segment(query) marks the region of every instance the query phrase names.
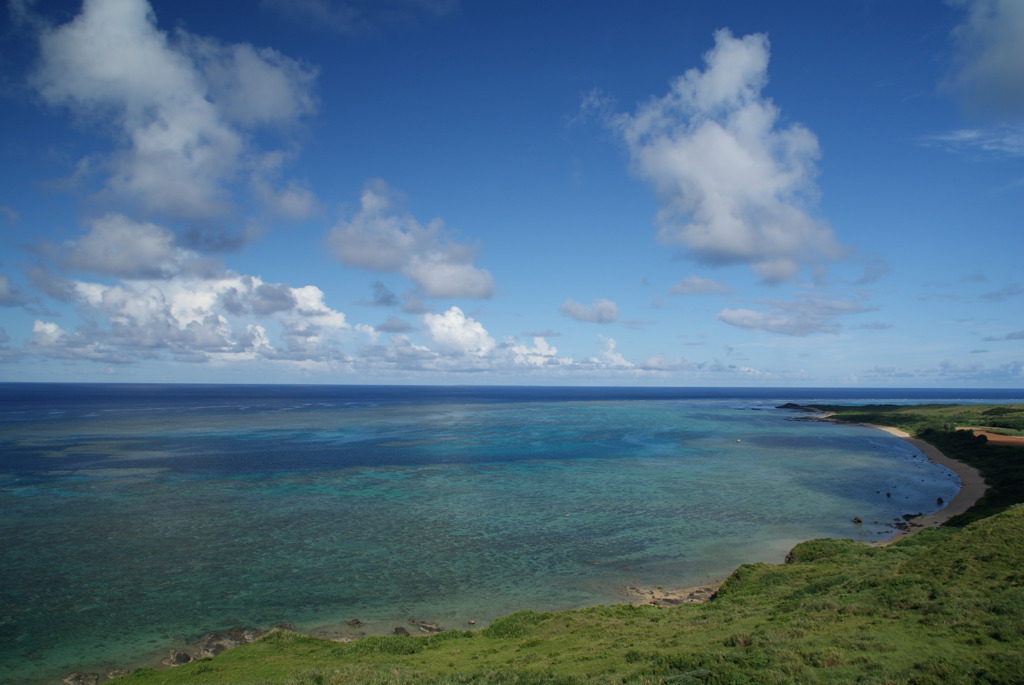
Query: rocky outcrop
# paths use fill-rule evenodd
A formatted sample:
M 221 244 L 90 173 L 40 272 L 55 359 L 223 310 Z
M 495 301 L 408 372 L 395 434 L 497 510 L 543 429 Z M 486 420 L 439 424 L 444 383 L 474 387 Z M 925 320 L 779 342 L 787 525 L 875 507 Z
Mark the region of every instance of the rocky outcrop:
M 160 662 L 165 665 L 172 667 L 177 666 L 191 662 L 192 658 L 188 653 L 178 650 L 171 649 L 173 650 L 169 650 L 168 655 Z
M 268 632 L 263 629 L 243 627 L 221 632 L 210 633 L 206 635 L 196 643 L 193 658 L 211 658 L 229 649 L 254 642 L 263 637 Z
M 706 602 L 714 599 L 719 586 L 716 584 L 678 589 L 668 589 L 661 587 L 647 587 L 629 586 L 620 590 L 621 594 L 634 598 L 634 603 L 666 607 L 688 604 L 697 604 Z

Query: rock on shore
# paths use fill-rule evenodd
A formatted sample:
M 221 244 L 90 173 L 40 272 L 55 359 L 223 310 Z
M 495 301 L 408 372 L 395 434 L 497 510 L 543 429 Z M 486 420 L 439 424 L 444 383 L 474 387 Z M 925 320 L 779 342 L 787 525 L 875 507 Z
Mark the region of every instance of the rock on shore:
M 620 591 L 625 595 L 634 599 L 634 604 L 641 605 L 649 605 L 667 607 L 685 604 L 699 604 L 713 599 L 719 588 L 719 584 L 672 589 L 668 589 L 661 587 L 649 587 L 629 586 Z

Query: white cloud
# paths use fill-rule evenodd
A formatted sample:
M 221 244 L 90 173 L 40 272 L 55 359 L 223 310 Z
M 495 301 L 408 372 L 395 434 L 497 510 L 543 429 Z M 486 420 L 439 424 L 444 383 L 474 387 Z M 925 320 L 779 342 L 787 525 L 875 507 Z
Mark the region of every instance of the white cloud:
M 622 354 L 617 351 L 617 343 L 615 339 L 599 336 L 599 340 L 603 343 L 604 349 L 601 353 L 601 360 L 606 364 L 614 367 L 631 369 L 635 366 L 626 359 Z
M 670 358 L 663 354 L 659 353 L 647 359 L 639 365 L 641 369 L 651 371 L 660 371 L 665 372 L 691 370 L 695 366 L 684 358 Z
M 956 49 L 954 70 L 945 84 L 955 91 L 967 108 L 987 110 L 1002 116 L 1017 118 L 1024 116 L 1024 4 L 1017 0 L 954 0 L 953 4 L 963 7 L 967 12 L 966 20 L 953 31 Z
M 145 210 L 193 220 L 225 215 L 231 210 L 230 187 L 246 171 L 252 146 L 243 129 L 260 124 L 289 124 L 314 106 L 309 91 L 315 72 L 273 51 L 242 44 L 226 46 L 179 31 L 175 42 L 157 28 L 153 12 L 146 0 L 86 0 L 81 14 L 67 24 L 43 32 L 40 38 L 41 62 L 33 82 L 49 104 L 66 106 L 91 120 L 109 122 L 124 146 L 105 161 L 110 174 L 105 189 L 115 197 L 135 203 Z
M 285 126 L 292 125 L 302 116 L 315 110 L 316 101 L 312 94 L 312 87 L 317 75 L 317 70 L 269 48 L 257 48 L 249 44 L 224 45 L 213 39 L 181 34 L 184 52 L 192 57 L 197 67 L 205 78 L 209 99 L 216 104 L 219 113 L 227 120 L 245 127 L 266 125 Z
M 726 294 L 732 292 L 732 288 L 725 284 L 720 282 L 694 275 L 685 278 L 671 288 L 670 294 Z
M 453 306 L 442 314 L 423 314 L 423 322 L 430 338 L 446 351 L 469 356 L 484 357 L 490 354 L 496 347 L 495 341 L 478 321 L 466 316 L 460 308 Z
M 174 233 L 153 223 L 133 221 L 122 215 L 112 213 L 91 221 L 89 232 L 78 239 L 67 241 L 62 247 L 64 264 L 69 267 L 127 279 L 156 279 L 169 278 L 184 272 L 213 274 L 220 270 L 218 265 L 192 251 L 176 247 Z
M 767 81 L 769 44 L 763 33 L 734 38 L 727 29 L 715 32 L 716 46 L 705 55 L 706 70 L 691 69 L 673 82 L 669 94 L 641 105 L 633 115 L 620 115 L 613 122 L 628 146 L 634 172 L 654 185 L 660 201 L 657 221 L 662 241 L 686 245 L 695 259 L 711 264 L 746 263 L 768 282 L 793 280 L 803 265 L 815 265 L 843 254 L 828 225 L 812 215 L 810 208 L 817 199 L 815 162 L 820 152 L 815 134 L 798 124 L 781 127 L 778 107 L 760 94 Z
M 825 332 L 833 333 L 838 331 L 838 325 L 831 321 L 822 321 L 803 315 L 768 314 L 747 309 L 724 309 L 716 316 L 719 320 L 734 326 L 742 328 L 762 330 L 767 332 L 798 336 L 805 336 L 812 333 Z
M 769 311 L 758 311 L 744 308 L 724 309 L 717 315 L 717 319 L 736 327 L 801 337 L 816 333 L 837 333 L 842 326 L 835 320 L 840 316 L 871 311 L 857 301 L 831 300 L 815 296 L 806 296 L 796 301 L 768 300 L 763 302 Z
M 1010 125 L 1003 125 L 984 128 L 959 129 L 946 134 L 928 136 L 922 139 L 923 144 L 934 147 L 939 147 L 955 153 L 968 154 L 978 154 L 1001 157 L 1017 157 L 1024 156 L 1024 127 Z
M 369 183 L 361 197 L 360 211 L 349 221 L 341 221 L 328 233 L 327 241 L 338 259 L 347 264 L 380 271 L 400 273 L 412 280 L 425 296 L 437 298 L 489 298 L 494 292 L 493 280 L 489 271 L 472 266 L 477 250 L 469 246 L 450 241 L 445 235 L 443 223 L 438 218 L 424 226 L 409 214 L 399 210 L 397 194 L 380 180 Z
M 510 343 L 507 348 L 513 364 L 518 366 L 535 367 L 568 366 L 572 364 L 572 359 L 559 357 L 557 348 L 549 344 L 543 336 L 533 336 L 533 347 L 518 343 Z
M 619 308 L 613 301 L 601 298 L 595 299 L 591 305 L 587 306 L 576 302 L 569 297 L 560 307 L 561 312 L 569 317 L 582 322 L 607 323 L 615 321 L 619 315 Z
M 58 359 L 99 361 L 107 363 L 123 363 L 131 361 L 99 342 L 91 340 L 85 335 L 72 335 L 55 323 L 36 320 L 33 325 L 33 338 L 28 342 L 27 349 L 37 355 Z
M 51 322 L 45 322 L 40 320 L 36 320 L 33 325 L 33 334 L 37 342 L 44 345 L 52 345 L 60 341 L 66 334 L 59 325 Z
M 80 281 L 70 281 L 70 298 L 78 304 L 86 323 L 71 334 L 43 321 L 37 325 L 33 348 L 42 355 L 67 358 L 99 358 L 120 362 L 132 362 L 169 354 L 182 361 L 225 361 L 258 358 L 297 361 L 312 361 L 341 358 L 340 347 L 351 328 L 343 314 L 325 305 L 323 292 L 315 286 L 292 287 L 285 284 L 266 283 L 257 277 L 225 272 L 215 279 L 181 275 L 157 280 L 134 279 L 113 285 Z M 268 326 L 278 334 L 283 344 L 275 348 L 270 342 Z
M 283 179 L 282 169 L 291 156 L 280 151 L 272 151 L 261 156 L 252 173 L 250 184 L 251 192 L 264 206 L 271 215 L 293 221 L 303 219 L 313 215 L 318 209 L 318 202 L 316 196 L 306 183 L 293 179 Z

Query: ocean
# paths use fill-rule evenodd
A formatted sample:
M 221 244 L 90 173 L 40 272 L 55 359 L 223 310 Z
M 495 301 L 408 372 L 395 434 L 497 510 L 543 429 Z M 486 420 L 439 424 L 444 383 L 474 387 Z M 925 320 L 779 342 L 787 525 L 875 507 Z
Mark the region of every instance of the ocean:
M 389 633 L 413 618 L 461 630 L 519 609 L 556 610 L 624 601 L 624 585 L 683 587 L 723 578 L 742 562 L 780 562 L 795 542 L 825 536 L 872 541 L 887 538 L 902 515 L 933 512 L 959 489 L 955 474 L 926 460 L 913 446 L 872 428 L 808 421 L 775 406 L 786 403 L 1022 402 L 1020 390 L 510 387 L 40 384 L 0 384 L 0 681 L 10 683 L 58 682 L 62 674 L 155 663 L 171 648 L 183 648 L 206 633 L 236 627 L 290 623 L 303 632 L 335 637 L 358 633 Z

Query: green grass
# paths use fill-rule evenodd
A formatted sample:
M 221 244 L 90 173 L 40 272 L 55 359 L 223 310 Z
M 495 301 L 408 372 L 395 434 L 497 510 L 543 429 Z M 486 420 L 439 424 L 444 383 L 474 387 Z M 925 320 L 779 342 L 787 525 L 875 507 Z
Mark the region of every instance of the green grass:
M 827 411 L 834 412 L 837 418 L 844 421 L 882 424 L 901 428 L 913 434 L 929 428 L 935 430 L 951 430 L 959 426 L 985 426 L 1000 429 L 1009 434 L 1024 431 L 1024 405 L 1018 404 L 994 405 L 989 404 L 965 405 L 936 404 L 932 405 L 868 405 L 862 406 L 814 405 Z
M 311 684 L 316 683 L 478 683 L 482 684 L 587 683 L 1024 683 L 1024 505 L 1024 489 L 1017 478 L 1024 463 L 1024 449 L 994 447 L 941 428 L 978 409 L 904 408 L 871 412 L 871 422 L 914 427 L 957 457 L 973 459 L 1000 492 L 983 514 L 963 518 L 958 525 L 926 530 L 884 548 L 844 540 L 816 539 L 797 545 L 782 565 L 750 564 L 737 568 L 712 602 L 668 608 L 617 605 L 562 612 L 521 611 L 499 619 L 485 629 L 471 632 L 451 631 L 423 637 L 373 637 L 342 644 L 277 630 L 257 643 L 232 649 L 215 658 L 161 671 L 142 669 L 118 681 L 125 683 Z M 879 420 L 880 413 L 898 420 Z

